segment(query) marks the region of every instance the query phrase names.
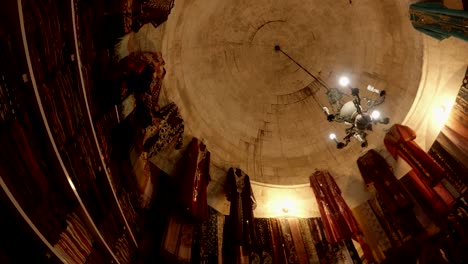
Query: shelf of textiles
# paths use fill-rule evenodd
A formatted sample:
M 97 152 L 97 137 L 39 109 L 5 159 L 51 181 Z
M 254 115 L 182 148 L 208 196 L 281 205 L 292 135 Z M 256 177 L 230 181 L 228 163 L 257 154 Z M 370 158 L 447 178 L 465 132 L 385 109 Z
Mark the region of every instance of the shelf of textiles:
M 49 75 L 53 75 L 71 61 L 75 58 L 74 42 L 73 38 L 70 1 L 46 0 L 21 0 L 24 23 L 32 66 L 34 70 L 36 81 L 41 84 L 45 82 Z
M 94 119 L 113 108 L 120 105 L 125 98 L 131 95 L 137 100 L 143 100 L 148 104 L 154 105 L 156 111 L 158 110 L 157 105 L 161 83 L 165 73 L 164 68 L 164 62 L 160 53 L 145 52 L 138 54 L 133 53 L 119 61 L 115 59 L 123 55 L 113 53 L 114 47 L 123 35 L 123 33 L 117 37 L 112 35 L 116 28 L 120 27 L 120 23 L 107 23 L 109 19 L 122 16 L 122 9 L 131 8 L 135 1 L 123 1 L 113 1 L 108 3 L 103 1 L 79 1 L 76 6 L 76 19 L 79 53 L 82 64 L 83 77 L 87 93 L 88 102 L 91 110 L 91 114 Z
M 117 196 L 123 211 L 131 229 L 134 234 L 138 235 L 138 225 L 139 219 L 142 215 L 141 208 L 139 202 L 139 197 L 135 181 L 132 172 L 127 164 L 116 164 L 114 161 L 111 165 L 111 171 L 114 178 L 120 180 L 114 184 L 117 191 Z
M 116 10 L 122 16 L 121 2 L 117 1 L 75 1 L 76 23 L 77 40 L 79 51 L 79 57 L 82 65 L 81 69 L 85 89 L 91 114 L 94 120 L 98 119 L 121 102 L 120 93 L 117 87 L 119 81 L 115 79 L 115 71 L 118 71 L 119 66 L 114 60 L 116 56 L 113 52 L 114 45 L 116 45 L 119 38 L 123 36 L 123 32 L 118 36 L 112 36 L 112 32 L 117 28 L 124 27 L 117 23 L 108 23 L 110 18 L 114 17 Z
M 103 28 L 104 1 L 82 1 L 76 2 L 75 9 L 77 14 L 76 19 L 76 30 L 78 39 L 79 57 L 82 62 L 82 66 L 79 70 L 83 73 L 83 88 L 86 92 L 87 108 L 89 117 L 92 121 L 92 129 L 96 131 L 96 143 L 102 158 L 102 164 L 112 190 L 114 197 L 118 202 L 119 208 L 134 244 L 136 245 L 135 232 L 135 211 L 131 209 L 125 189 L 128 185 L 120 185 L 119 172 L 119 164 L 115 164 L 116 161 L 112 160 L 110 156 L 113 144 L 111 136 L 112 130 L 119 121 L 119 117 L 115 115 L 115 108 L 109 107 L 112 103 L 103 102 L 102 98 L 113 97 L 108 90 L 113 88 L 107 80 L 107 73 L 112 66 L 110 62 L 109 54 L 105 54 L 108 45 L 103 38 L 105 31 Z
M 87 209 L 96 223 L 100 231 L 109 235 L 104 235 L 106 241 L 111 241 L 114 236 L 125 231 L 117 226 L 112 226 L 109 222 L 113 223 L 122 218 L 118 213 L 119 209 L 116 204 L 117 202 L 113 196 L 111 188 L 104 170 L 100 164 L 99 158 L 99 154 L 96 148 L 96 144 L 91 141 L 93 136 L 87 124 L 83 124 L 82 108 L 79 102 L 79 87 L 73 82 L 72 71 L 69 67 L 65 66 L 64 71 L 57 72 L 50 80 L 46 80 L 44 84 L 38 86 L 39 94 L 45 110 L 45 114 L 51 128 L 53 137 L 56 142 L 61 157 L 72 179 L 73 184 Z M 115 213 L 109 218 L 104 218 L 104 214 L 110 210 Z M 106 228 L 111 230 L 103 230 Z
M 61 145 L 73 135 L 75 130 L 83 125 L 83 115 L 80 104 L 79 77 L 77 73 L 77 65 L 75 60 L 73 38 L 70 1 L 34 0 L 26 0 L 23 5 L 24 21 L 27 44 L 35 79 L 51 129 L 57 144 Z
M 65 260 L 66 263 L 113 263 L 114 259 L 104 247 L 102 247 L 100 243 L 96 243 L 95 235 L 87 228 L 85 223 L 81 220 L 82 218 L 78 213 L 72 212 L 66 217 L 66 229 L 61 232 L 59 240 L 54 244 L 54 248 L 60 257 Z M 129 263 L 127 262 L 122 262 L 117 253 L 118 251 L 114 250 L 116 256 L 120 263 Z
M 456 190 L 457 192 L 465 197 L 468 197 L 468 168 L 463 164 L 459 162 L 452 156 L 447 152 L 441 144 L 436 141 L 431 147 L 428 153 L 435 161 L 445 169 L 447 173 L 446 178 Z
M 44 244 L 48 244 L 52 253 L 65 262 L 69 254 L 76 255 L 69 250 L 78 250 L 84 259 L 92 253 L 102 259 L 110 259 L 110 253 L 104 253 L 96 247 L 87 244 L 86 251 L 81 251 L 80 244 L 86 241 L 77 240 L 71 223 L 81 220 L 72 212 L 76 210 L 78 204 L 70 186 L 63 175 L 63 171 L 58 162 L 49 141 L 44 140 L 47 136 L 42 124 L 30 85 L 23 84 L 20 75 L 13 72 L 16 65 L 8 58 L 2 58 L 2 73 L 0 85 L 1 125 L 0 137 L 2 148 L 0 155 L 0 172 L 3 191 L 9 194 L 10 203 L 16 206 L 17 211 L 23 213 L 23 218 L 30 224 L 30 228 L 35 228 L 37 237 L 43 237 Z M 67 239 L 66 245 L 72 245 L 73 249 L 65 248 L 63 239 Z M 8 60 L 10 70 L 4 70 Z M 82 239 L 94 239 L 89 236 Z M 88 229 L 80 224 L 83 230 Z M 83 262 L 69 262 L 73 263 L 85 263 Z
M 110 88 L 108 83 L 101 82 L 106 76 L 111 58 L 107 48 L 104 42 L 105 36 L 104 23 L 102 17 L 104 13 L 103 1 L 78 1 L 74 0 L 74 9 L 76 14 L 75 19 L 75 26 L 79 54 L 79 58 L 81 62 L 81 66 L 80 70 L 83 77 L 83 86 L 86 92 L 86 96 L 91 116 L 95 118 L 101 113 L 100 110 L 105 104 L 106 97 L 112 97 L 110 93 L 108 92 Z M 94 95 L 98 93 L 102 97 L 96 100 Z
M 102 2 L 106 2 L 106 14 L 105 19 L 106 29 L 109 30 L 106 37 L 110 40 L 115 40 L 121 37 L 126 34 L 130 33 L 132 29 L 132 15 L 134 12 L 134 0 L 105 0 Z
M 133 233 L 137 233 L 138 204 L 136 194 L 137 187 L 132 172 L 130 162 L 128 157 L 123 157 L 117 153 L 120 143 L 115 137 L 113 133 L 118 128 L 117 113 L 111 110 L 108 114 L 102 116 L 95 121 L 95 125 L 97 134 L 106 165 L 109 169 L 109 172 L 112 177 L 112 184 L 118 200 L 124 214 Z
M 58 231 L 56 237 L 52 240 L 45 238 L 43 234 L 25 213 L 12 195 L 9 188 L 2 184 L 2 191 L 0 191 L 0 210 L 2 217 L 0 220 L 0 227 L 3 231 L 0 240 L 1 245 L 0 250 L 0 259 L 1 263 L 94 263 L 114 263 L 113 257 L 99 243 L 94 243 L 96 236 L 92 234 L 76 212 L 71 212 L 59 223 L 55 222 L 60 225 L 55 227 L 55 231 Z M 129 261 L 124 262 L 120 261 L 120 263 L 129 263 Z M 50 216 L 47 220 L 51 220 Z
M 93 121 L 101 151 L 114 189 L 120 205 L 131 230 L 136 234 L 136 224 L 138 215 L 139 199 L 138 189 L 134 187 L 136 182 L 128 176 L 133 176 L 132 171 L 121 169 L 128 160 L 129 150 L 134 142 L 133 138 L 137 137 L 140 143 L 136 144 L 140 152 L 143 147 L 143 135 L 135 132 L 151 125 L 153 117 L 166 121 L 159 124 L 166 124 L 171 121 L 170 125 L 164 127 L 169 134 L 158 137 L 156 129 L 152 130 L 155 134 L 148 138 L 152 140 L 157 149 L 151 152 L 159 151 L 170 143 L 158 139 L 178 137 L 182 138 L 183 127 L 182 120 L 178 114 L 176 107 L 172 103 L 164 112 L 159 112 L 158 99 L 161 86 L 161 81 L 165 73 L 163 66 L 164 62 L 160 53 L 143 53 L 138 55 L 134 54 L 124 59 L 115 67 L 110 66 L 112 73 L 106 77 L 106 71 L 101 69 L 102 75 L 94 75 L 94 80 L 86 80 L 92 77 L 85 75 L 85 83 L 88 87 L 88 96 L 92 111 Z M 81 18 L 93 15 L 87 10 L 93 7 L 87 6 L 78 7 L 77 13 L 84 12 L 83 16 L 78 16 L 79 28 L 82 32 L 80 40 L 80 56 L 84 62 L 84 71 L 92 72 L 92 67 L 103 67 L 102 61 L 93 57 L 91 50 L 96 47 L 93 37 L 86 34 L 86 28 L 92 27 L 92 18 Z M 122 124 L 117 123 L 126 116 L 114 116 L 115 110 L 108 105 L 120 104 L 125 96 L 136 98 L 139 107 L 130 122 L 124 119 Z M 108 83 L 108 90 L 94 88 L 98 83 Z M 103 92 L 110 102 L 102 103 Z M 170 130 L 172 124 L 176 124 L 175 130 Z M 148 151 L 154 147 L 147 144 Z M 134 112 L 132 108 L 129 112 Z
M 80 70 L 75 60 L 66 63 L 63 58 L 69 57 L 63 49 L 57 48 L 61 42 L 66 43 L 63 39 L 73 39 L 73 28 L 66 27 L 72 23 L 70 1 L 67 6 L 58 6 L 63 7 L 60 11 L 69 16 L 61 18 L 57 9 L 47 16 L 43 15 L 46 9 L 40 7 L 41 1 L 31 1 L 31 10 L 37 12 L 26 15 L 25 26 L 34 23 L 50 26 L 43 30 L 50 30 L 51 34 L 56 40 L 55 42 L 48 37 L 36 38 L 38 28 L 27 26 L 27 39 L 29 46 L 29 51 L 32 56 L 32 63 L 39 93 L 53 137 L 63 159 L 68 161 L 66 165 L 67 169 L 72 172 L 73 183 L 77 185 L 78 192 L 91 212 L 95 221 L 105 221 L 97 217 L 103 212 L 110 209 L 121 211 L 114 196 L 104 167 L 100 165 L 99 159 L 100 155 L 97 144 L 90 141 L 94 137 L 93 128 L 86 118 L 88 114 L 82 88 L 87 86 L 80 86 Z M 58 59 L 48 62 L 56 66 L 44 72 L 44 65 L 40 64 L 42 57 L 54 57 Z M 117 214 L 111 218 L 117 221 L 124 217 L 123 213 Z M 116 227 L 110 234 L 119 234 Z M 41 53 L 42 49 L 47 50 L 45 54 Z M 70 158 L 82 158 L 77 160 L 70 160 Z M 93 79 L 85 76 L 85 80 Z M 70 45 L 62 44 L 65 48 Z M 106 228 L 110 225 L 102 225 Z
M 104 115 L 99 119 L 95 121 L 95 125 L 99 139 L 99 142 L 104 154 L 104 158 L 112 176 L 112 183 L 116 192 L 117 197 L 130 227 L 134 234 L 138 235 L 138 226 L 139 219 L 142 215 L 143 207 L 141 201 L 141 191 L 138 185 L 134 171 L 129 156 L 132 141 L 124 142 L 130 137 L 128 133 L 122 135 L 120 130 L 126 126 L 127 120 L 119 124 L 116 120 L 116 111 L 111 111 L 106 115 Z M 128 127 L 130 133 L 134 133 L 132 127 Z
M 47 247 L 40 239 L 12 204 L 4 191 L 0 188 L 0 216 L 0 229 L 2 230 L 2 234 L 0 237 L 0 263 L 8 264 L 13 263 L 61 263 L 60 259 L 56 254 L 56 252 Z
M 81 197 L 76 194 L 60 162 L 60 158 L 45 129 L 50 127 L 43 120 L 35 92 L 41 93 L 46 106 L 47 113 L 53 129 L 49 132 L 57 138 L 57 142 L 62 143 L 58 147 L 61 151 L 72 135 L 83 128 L 80 123 L 79 108 L 67 109 L 67 105 L 76 106 L 76 94 L 73 90 L 73 63 L 64 59 L 64 51 L 68 46 L 65 42 L 55 43 L 61 37 L 48 32 L 53 28 L 60 31 L 65 29 L 67 23 L 56 22 L 56 17 L 65 13 L 59 12 L 60 4 L 51 6 L 52 11 L 46 14 L 50 9 L 46 8 L 50 3 L 28 2 L 28 7 L 19 9 L 14 5 L 7 6 L 8 16 L 2 16 L 2 21 L 9 19 L 9 28 L 2 28 L 1 41 L 1 91 L 0 95 L 1 107 L 1 132 L 2 149 L 0 153 L 2 157 L 0 169 L 5 186 L 17 206 L 37 229 L 37 234 L 41 234 L 48 243 L 55 244 L 66 227 L 66 216 L 77 208 L 81 211 L 84 207 L 78 207 Z M 25 23 L 27 44 L 33 47 L 24 54 L 22 49 L 12 47 L 23 47 L 19 21 Z M 94 222 L 82 211 L 96 238 L 101 236 L 94 227 Z M 122 230 L 116 228 L 106 231 L 115 238 L 115 245 Z M 31 58 L 31 70 L 34 69 L 34 76 L 24 73 L 29 71 L 26 61 L 28 54 L 34 54 Z M 52 37 L 35 39 L 36 30 L 41 30 Z M 19 11 L 25 11 L 25 21 L 17 19 L 20 15 Z M 99 245 L 105 248 L 103 240 L 97 238 Z M 94 250 L 91 255 L 97 257 L 101 254 Z M 53 66 L 49 67 L 43 66 L 44 61 Z M 108 229 L 113 226 L 107 223 L 104 227 Z M 103 219 L 115 223 L 111 218 Z M 105 206 L 115 210 L 113 206 Z
M 120 209 L 115 201 L 111 188 L 106 177 L 106 173 L 102 167 L 100 161 L 91 141 L 90 135 L 82 128 L 74 137 L 66 143 L 60 151 L 61 155 L 73 181 L 75 187 L 94 220 L 103 234 L 107 241 L 115 241 L 115 235 L 124 232 L 123 228 L 125 224 L 118 213 Z
M 0 76 L 0 143 L 2 147 L 0 151 L 0 175 L 6 187 L 15 199 L 18 205 L 34 223 L 47 240 L 54 241 L 59 236 L 64 220 L 70 209 L 78 204 L 73 196 L 71 188 L 63 188 L 69 185 L 62 173 L 60 165 L 55 157 L 52 147 L 46 139 L 47 135 L 41 120 L 31 85 L 23 73 L 27 72 L 24 57 L 16 48 L 21 41 L 20 36 L 15 32 L 17 25 L 13 24 L 10 30 L 0 35 Z M 11 13 L 15 12 L 14 8 Z

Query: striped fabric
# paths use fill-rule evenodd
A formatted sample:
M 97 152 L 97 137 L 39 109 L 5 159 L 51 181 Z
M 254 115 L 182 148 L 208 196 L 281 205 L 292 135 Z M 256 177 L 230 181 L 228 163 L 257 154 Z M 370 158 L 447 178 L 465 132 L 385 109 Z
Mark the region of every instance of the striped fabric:
M 53 246 L 57 251 L 61 257 L 62 257 L 69 263 L 85 263 L 87 258 L 92 252 L 92 244 L 93 240 L 91 235 L 77 215 L 74 212 L 67 217 L 67 228 L 61 233 L 59 241 Z
M 302 236 L 300 229 L 299 220 L 296 218 L 289 218 L 288 221 L 290 227 L 291 233 L 296 251 L 297 256 L 299 264 L 300 263 L 308 263 L 308 256 L 305 248 L 304 239 Z
M 312 235 L 312 233 L 309 225 L 307 219 L 299 219 L 300 230 L 303 240 L 304 244 L 308 257 L 309 264 L 316 264 L 320 263 L 317 252 Z
M 359 257 L 353 243 L 349 240 L 334 244 L 330 244 L 326 239 L 323 225 L 320 218 L 256 218 L 256 231 L 259 238 L 259 247 L 256 253 L 262 257 L 260 259 L 262 264 L 273 263 L 281 263 L 290 264 L 294 263 L 305 264 L 310 264 L 327 263 L 334 264 L 341 263 L 345 264 L 360 263 Z M 264 242 L 269 240 L 271 244 Z M 267 226 L 267 232 L 264 231 Z M 262 253 L 268 253 L 268 255 Z

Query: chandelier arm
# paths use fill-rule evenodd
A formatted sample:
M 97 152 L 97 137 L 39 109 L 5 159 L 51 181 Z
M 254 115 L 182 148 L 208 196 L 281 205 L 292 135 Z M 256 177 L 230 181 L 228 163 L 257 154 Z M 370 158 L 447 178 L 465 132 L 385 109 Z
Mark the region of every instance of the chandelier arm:
M 354 95 L 355 99 L 354 98 L 353 102 L 358 113 L 362 115 L 361 103 L 361 99 L 360 99 L 359 95 Z

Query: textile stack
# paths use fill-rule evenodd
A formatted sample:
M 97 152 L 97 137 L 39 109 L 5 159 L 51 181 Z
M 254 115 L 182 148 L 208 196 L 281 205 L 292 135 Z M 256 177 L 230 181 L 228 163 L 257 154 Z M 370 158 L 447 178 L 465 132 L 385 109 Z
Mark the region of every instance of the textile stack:
M 43 99 L 43 106 L 58 144 L 61 145 L 66 141 L 73 136 L 76 131 L 83 127 L 83 114 L 79 99 L 80 95 L 78 84 L 73 71 L 76 70 L 73 65 L 65 65 L 62 69 L 58 70 L 43 81 L 45 82 L 38 86 L 40 95 Z
M 72 213 L 67 216 L 67 227 L 60 235 L 60 239 L 54 246 L 62 257 L 69 263 L 75 263 L 77 264 L 86 263 L 86 260 L 93 250 L 93 241 L 92 237 L 87 229 L 79 218 L 76 213 Z
M 72 46 L 71 39 L 66 37 L 66 31 L 71 29 L 70 27 L 71 20 L 64 19 L 61 16 L 68 7 L 69 3 L 52 0 L 27 0 L 23 5 L 26 34 L 28 35 L 29 50 L 37 84 L 43 83 L 48 76 L 57 70 L 62 68 L 66 62 L 71 58 L 63 56 L 70 53 Z
M 131 257 L 133 253 L 130 249 L 131 247 L 127 238 L 125 234 L 122 237 L 118 238 L 116 243 L 115 246 L 115 251 L 114 249 L 117 259 L 122 263 L 131 263 Z
M 44 235 L 50 241 L 57 241 L 59 235 L 65 225 L 65 217 L 74 204 L 64 191 L 60 189 L 60 181 L 54 173 L 51 173 L 51 167 L 47 167 L 47 158 L 41 150 L 36 137 L 34 126 L 28 118 L 19 117 L 22 121 L 15 119 L 6 122 L 2 122 L 2 128 L 0 131 L 0 135 L 2 139 L 2 152 L 0 152 L 0 171 L 3 179 L 17 200 Z
M 0 143 L 1 147 L 0 156 L 0 176 L 18 203 L 28 216 L 36 225 L 45 238 L 53 243 L 59 239 L 60 234 L 65 227 L 66 216 L 75 206 L 73 199 L 62 186 L 67 182 L 57 172 L 56 164 L 51 161 L 47 148 L 44 144 L 45 132 L 42 128 L 39 112 L 33 102 L 34 96 L 21 79 L 21 74 L 15 71 L 19 66 L 13 56 L 14 48 L 12 36 L 4 34 L 0 38 L 0 49 L 4 51 L 0 55 Z
M 447 171 L 446 179 L 452 187 L 447 186 L 447 184 L 444 184 L 454 197 L 457 198 L 461 195 L 468 196 L 468 180 L 465 175 L 468 175 L 468 169 L 465 164 L 461 163 L 457 160 L 447 151 L 443 145 L 438 142 L 439 138 L 431 147 L 428 153 L 431 157 Z M 443 136 L 442 132 L 439 137 Z
M 444 148 L 448 155 L 444 156 L 461 164 L 468 164 L 468 111 L 465 109 L 468 109 L 468 66 L 454 105 L 451 110 L 447 120 L 436 141 L 438 143 Z M 468 175 L 466 165 L 465 168 L 460 168 L 462 173 L 465 171 L 464 176 Z M 466 177 L 462 177 L 460 180 L 464 179 L 464 184 L 468 185 Z M 440 165 L 446 164 L 445 162 L 441 162 Z

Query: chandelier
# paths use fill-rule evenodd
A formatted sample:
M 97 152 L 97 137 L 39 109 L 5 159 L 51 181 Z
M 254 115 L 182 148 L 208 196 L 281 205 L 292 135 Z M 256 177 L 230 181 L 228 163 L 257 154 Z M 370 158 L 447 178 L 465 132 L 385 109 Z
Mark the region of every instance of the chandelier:
M 335 133 L 330 133 L 329 138 L 335 142 L 338 149 L 341 149 L 347 146 L 353 138 L 360 142 L 361 147 L 364 148 L 368 146 L 367 137 L 368 133 L 373 130 L 373 125 L 380 124 L 388 124 L 390 120 L 388 117 L 381 117 L 380 112 L 373 109 L 377 106 L 381 104 L 385 101 L 386 93 L 384 90 L 380 90 L 368 84 L 367 89 L 373 96 L 368 96 L 361 98 L 359 88 L 350 87 L 350 79 L 344 76 L 339 79 L 339 84 L 350 92 L 346 94 L 337 88 L 331 88 L 322 80 L 311 73 L 281 49 L 279 45 L 274 46 L 275 51 L 280 52 L 293 62 L 314 79 L 314 83 L 316 83 L 322 88 L 326 90 L 326 95 L 329 106 L 322 106 L 312 92 L 313 99 L 318 103 L 329 122 L 336 122 L 345 124 L 345 135 L 340 142 Z M 352 100 L 345 100 L 351 96 Z

